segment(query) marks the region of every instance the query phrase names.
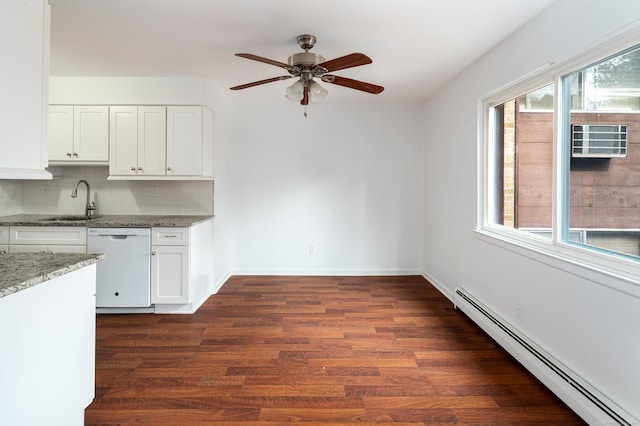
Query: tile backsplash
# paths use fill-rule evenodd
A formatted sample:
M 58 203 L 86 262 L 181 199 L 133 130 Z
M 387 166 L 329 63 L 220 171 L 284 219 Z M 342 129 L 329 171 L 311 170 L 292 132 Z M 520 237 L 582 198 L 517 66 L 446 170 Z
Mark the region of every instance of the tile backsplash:
M 84 178 L 91 186 L 91 200 L 95 202 L 98 214 L 213 214 L 213 191 L 214 185 L 212 181 L 107 181 L 108 167 L 97 167 L 61 166 L 47 169 L 55 176 L 52 181 L 26 181 L 22 182 L 21 213 L 32 214 L 48 213 L 67 214 L 83 214 L 86 200 L 86 185 L 79 185 L 77 198 L 71 198 L 71 193 L 77 181 Z

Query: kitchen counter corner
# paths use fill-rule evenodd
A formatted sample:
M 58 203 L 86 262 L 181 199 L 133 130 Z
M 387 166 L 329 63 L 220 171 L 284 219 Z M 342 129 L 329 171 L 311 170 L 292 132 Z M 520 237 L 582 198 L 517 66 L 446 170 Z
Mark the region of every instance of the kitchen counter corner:
M 92 264 L 104 259 L 104 255 L 100 254 L 40 253 L 15 253 L 11 254 L 0 254 L 0 298 L 10 295 L 63 275 Z

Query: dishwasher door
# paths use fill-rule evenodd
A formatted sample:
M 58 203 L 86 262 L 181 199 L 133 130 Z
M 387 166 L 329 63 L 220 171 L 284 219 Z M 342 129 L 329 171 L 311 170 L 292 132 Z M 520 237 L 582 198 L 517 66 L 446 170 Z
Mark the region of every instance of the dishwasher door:
M 92 253 L 105 253 L 105 259 L 97 264 L 96 277 L 96 307 L 111 308 L 147 307 L 151 306 L 150 297 L 150 249 L 151 243 L 150 228 L 89 228 L 87 232 L 87 252 Z

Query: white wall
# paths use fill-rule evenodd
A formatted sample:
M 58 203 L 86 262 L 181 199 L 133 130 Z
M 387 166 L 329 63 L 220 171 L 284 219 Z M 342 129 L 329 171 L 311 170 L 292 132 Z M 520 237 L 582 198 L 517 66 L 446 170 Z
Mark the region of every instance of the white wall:
M 380 104 L 367 101 L 365 93 L 363 102 L 354 104 L 331 102 L 330 95 L 323 103 L 309 106 L 309 118 L 304 119 L 302 106 L 285 102 L 283 97 L 265 96 L 264 103 L 251 103 L 238 96 L 234 116 L 233 145 L 230 150 L 230 200 L 233 213 L 232 268 L 235 274 L 388 274 L 421 273 L 423 201 L 421 107 L 416 104 Z M 346 90 L 330 86 L 328 90 Z M 310 244 L 316 253 L 310 254 Z M 254 100 L 262 95 L 257 91 Z
M 66 104 L 141 105 L 202 105 L 213 106 L 209 103 L 215 100 L 210 96 L 210 82 L 203 78 L 189 77 L 80 77 L 74 76 L 70 77 L 52 76 L 49 80 L 49 104 Z
M 631 414 L 640 419 L 640 370 L 637 366 L 640 353 L 640 341 L 637 328 L 640 323 L 640 299 L 612 289 L 606 285 L 622 287 L 628 284 L 523 250 L 509 250 L 503 246 L 490 244 L 472 231 L 476 225 L 477 169 L 477 102 L 479 98 L 531 72 L 545 67 L 548 59 L 557 62 L 566 61 L 609 37 L 640 18 L 640 3 L 635 1 L 613 0 L 605 3 L 590 2 L 587 8 L 583 0 L 559 0 L 549 9 L 456 78 L 428 102 L 424 114 L 428 130 L 425 149 L 425 204 L 442 208 L 425 208 L 424 273 L 449 296 L 458 285 L 464 287 Z M 519 302 L 524 308 L 523 320 L 517 320 L 515 307 Z
M 21 212 L 22 196 L 22 182 L 17 180 L 0 180 L 0 186 L 2 187 L 0 199 L 0 216 L 17 214 Z

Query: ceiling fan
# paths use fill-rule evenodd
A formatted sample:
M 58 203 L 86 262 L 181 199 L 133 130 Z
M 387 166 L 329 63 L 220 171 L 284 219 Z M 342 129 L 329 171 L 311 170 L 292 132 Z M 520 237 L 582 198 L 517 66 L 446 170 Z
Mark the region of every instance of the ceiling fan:
M 305 107 L 305 118 L 306 116 L 306 106 L 310 103 L 316 103 L 322 101 L 329 93 L 313 79 L 317 78 L 324 82 L 341 86 L 373 94 L 381 93 L 385 87 L 361 81 L 335 75 L 327 73 L 373 63 L 369 57 L 361 53 L 354 53 L 326 61 L 322 55 L 308 52 L 316 43 L 316 36 L 308 34 L 304 34 L 297 37 L 297 42 L 304 52 L 295 53 L 288 57 L 288 64 L 248 53 L 235 53 L 236 56 L 269 64 L 285 69 L 289 75 L 270 78 L 236 86 L 229 88 L 233 90 L 240 90 L 264 84 L 298 77 L 297 81 L 286 89 L 286 98 L 292 101 L 298 102 Z

